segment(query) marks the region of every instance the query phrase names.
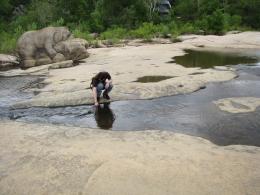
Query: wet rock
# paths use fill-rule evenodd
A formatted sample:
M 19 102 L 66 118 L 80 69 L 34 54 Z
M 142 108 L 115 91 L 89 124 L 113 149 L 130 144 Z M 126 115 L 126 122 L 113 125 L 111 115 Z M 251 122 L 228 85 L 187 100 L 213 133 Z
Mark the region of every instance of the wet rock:
M 206 46 L 202 44 L 194 44 L 194 46 L 202 48 Z
M 14 113 L 10 113 L 9 115 L 9 119 L 12 120 L 16 120 L 22 117 L 23 116 L 20 116 Z
M 0 71 L 3 71 L 15 68 L 18 68 L 19 66 L 19 59 L 17 57 L 9 55 L 1 54 L 0 55 Z
M 237 97 L 235 98 L 231 98 L 221 99 L 217 101 L 214 102 L 219 109 L 226 112 L 235 113 L 244 113 L 253 112 L 257 109 L 256 108 L 260 106 L 260 98 L 252 97 Z

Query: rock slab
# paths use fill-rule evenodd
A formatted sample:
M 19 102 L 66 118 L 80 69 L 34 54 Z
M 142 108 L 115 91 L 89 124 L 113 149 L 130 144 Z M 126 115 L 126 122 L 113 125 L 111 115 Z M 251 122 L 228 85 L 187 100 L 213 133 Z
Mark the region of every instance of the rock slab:
M 260 98 L 252 97 L 235 97 L 233 98 L 229 98 L 221 99 L 217 101 L 214 102 L 219 109 L 226 112 L 233 113 L 244 113 L 253 112 L 257 109 L 256 108 L 260 106 Z
M 34 31 L 29 31 L 23 34 L 19 39 L 17 43 L 17 51 L 21 60 L 21 66 L 27 68 L 42 65 L 54 63 L 67 60 L 80 60 L 88 57 L 89 55 L 87 51 L 88 45 L 87 41 L 83 39 L 75 39 L 69 30 L 65 27 L 48 27 L 40 30 Z
M 9 69 L 20 67 L 19 66 L 19 59 L 17 57 L 9 55 L 4 54 L 0 54 L 0 71 L 10 70 Z

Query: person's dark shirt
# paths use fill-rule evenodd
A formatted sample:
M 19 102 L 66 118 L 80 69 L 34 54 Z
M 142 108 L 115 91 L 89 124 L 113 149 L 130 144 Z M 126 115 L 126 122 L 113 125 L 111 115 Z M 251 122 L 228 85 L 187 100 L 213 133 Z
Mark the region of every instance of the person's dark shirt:
M 104 84 L 105 86 L 105 83 L 106 79 L 111 80 L 111 77 L 109 73 L 107 72 L 99 72 L 96 76 L 92 78 L 91 85 L 91 87 L 97 87 L 97 86 L 100 82 Z

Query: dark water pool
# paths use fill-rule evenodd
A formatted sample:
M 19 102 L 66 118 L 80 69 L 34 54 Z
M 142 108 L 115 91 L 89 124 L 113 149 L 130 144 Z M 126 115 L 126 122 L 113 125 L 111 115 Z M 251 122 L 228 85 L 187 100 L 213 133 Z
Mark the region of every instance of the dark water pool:
M 146 76 L 138 78 L 135 82 L 147 83 L 152 82 L 157 82 L 168 79 L 172 78 L 174 77 L 168 76 Z
M 214 51 L 196 50 L 192 50 L 189 49 L 185 50 L 186 54 L 182 56 L 178 56 L 173 58 L 173 61 L 168 61 L 173 63 L 173 62 L 181 65 L 187 67 L 200 67 L 205 69 L 206 68 L 211 68 L 215 66 L 238 65 L 236 64 L 250 64 L 258 62 L 258 60 L 256 56 L 252 56 L 242 55 L 238 52 L 218 52 Z

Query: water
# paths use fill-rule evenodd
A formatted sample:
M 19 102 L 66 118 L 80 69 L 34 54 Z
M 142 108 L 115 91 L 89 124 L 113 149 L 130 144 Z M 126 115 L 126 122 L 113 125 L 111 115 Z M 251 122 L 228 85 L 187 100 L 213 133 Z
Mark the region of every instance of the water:
M 260 146 L 260 108 L 251 113 L 233 114 L 221 111 L 214 105 L 213 101 L 224 98 L 249 96 L 260 97 L 260 64 L 251 64 L 251 66 L 247 65 L 238 65 L 234 66 L 237 70 L 239 77 L 233 80 L 226 82 L 212 83 L 208 84 L 206 88 L 190 94 L 159 98 L 151 100 L 120 101 L 109 104 L 103 104 L 97 108 L 93 106 L 59 107 L 61 108 L 34 108 L 14 110 L 10 110 L 7 106 L 3 107 L 3 99 L 0 99 L 0 118 L 8 118 L 19 121 L 35 122 L 59 124 L 70 126 L 97 128 L 108 130 L 128 130 L 132 131 L 141 130 L 166 130 L 205 138 L 219 145 L 224 145 L 239 144 Z M 16 84 L 18 78 L 13 78 L 15 82 L 9 82 L 13 85 L 17 85 L 14 89 L 19 89 L 23 88 L 20 83 Z M 7 84 L 6 88 L 8 88 L 8 82 L 4 81 L 0 85 Z M 19 98 L 29 98 L 23 96 Z M 0 88 L 1 92 L 4 89 Z
M 138 78 L 136 82 L 146 83 L 153 82 L 157 82 L 168 79 L 172 78 L 174 77 L 166 76 L 146 76 Z
M 33 95 L 34 94 L 25 92 L 27 89 L 43 87 L 41 83 L 44 79 L 43 77 L 33 76 L 22 76 L 8 77 L 0 76 L 0 108 L 3 107 L 7 107 L 18 101 L 29 99 L 33 96 Z
M 186 54 L 182 56 L 177 56 L 172 59 L 174 60 L 169 63 L 174 62 L 183 66 L 188 67 L 200 67 L 204 69 L 209 68 L 216 66 L 236 65 L 239 64 L 250 64 L 257 63 L 258 61 L 256 56 L 249 56 L 241 55 L 241 53 L 237 52 L 218 52 L 214 51 L 196 50 L 192 50 L 188 49 L 190 50 L 185 50 Z

